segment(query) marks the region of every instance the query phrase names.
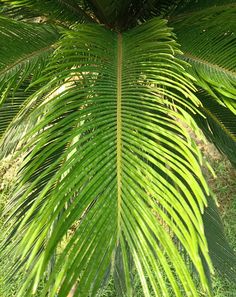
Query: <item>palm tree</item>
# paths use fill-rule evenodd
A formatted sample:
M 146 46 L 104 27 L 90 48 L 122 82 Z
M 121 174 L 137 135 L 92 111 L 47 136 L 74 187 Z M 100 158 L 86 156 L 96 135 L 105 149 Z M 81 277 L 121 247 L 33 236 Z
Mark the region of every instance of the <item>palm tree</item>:
M 40 296 L 67 296 L 73 287 L 75 297 L 99 296 L 112 274 L 118 296 L 135 296 L 134 280 L 139 278 L 144 296 L 199 296 L 198 283 L 207 296 L 211 296 L 210 276 L 214 267 L 225 275 L 234 279 L 236 260 L 225 238 L 213 196 L 202 174 L 204 159 L 190 134 L 190 129 L 197 133 L 202 129 L 209 139 L 236 164 L 235 152 L 236 46 L 236 0 L 168 0 L 148 0 L 144 1 L 122 0 L 36 0 L 2 0 L 0 23 L 0 86 L 1 90 L 0 115 L 1 157 L 11 154 L 24 156 L 12 196 L 4 212 L 7 222 L 4 232 L 6 239 L 2 245 L 1 256 L 14 257 L 15 263 L 9 272 L 10 276 L 20 272 L 23 280 L 17 296 L 34 296 L 43 281 Z

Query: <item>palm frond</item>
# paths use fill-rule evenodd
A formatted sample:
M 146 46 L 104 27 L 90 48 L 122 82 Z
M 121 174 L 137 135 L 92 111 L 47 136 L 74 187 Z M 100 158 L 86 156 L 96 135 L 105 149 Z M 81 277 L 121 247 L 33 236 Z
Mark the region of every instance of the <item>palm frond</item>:
M 8 240 L 15 245 L 16 267 L 21 266 L 27 271 L 24 283 L 17 296 L 30 296 L 37 288 L 46 271 L 51 259 L 70 229 L 74 230 L 56 261 L 55 265 L 48 277 L 42 296 L 67 296 L 71 288 L 77 283 L 76 296 L 95 296 L 108 273 L 113 271 L 119 260 L 124 273 L 126 291 L 131 293 L 132 287 L 129 254 L 131 254 L 133 266 L 140 279 L 145 296 L 171 296 L 170 289 L 177 296 L 183 295 L 198 296 L 197 288 L 193 280 L 190 267 L 186 264 L 175 242 L 177 238 L 187 252 L 206 292 L 210 294 L 200 253 L 211 268 L 204 231 L 202 217 L 208 193 L 208 189 L 201 172 L 201 156 L 182 123 L 189 124 L 188 112 L 196 110 L 199 102 L 192 92 L 193 87 L 188 75 L 184 71 L 185 64 L 174 56 L 180 52 L 170 30 L 164 21 L 157 18 L 127 32 L 117 33 L 96 25 L 79 25 L 66 32 L 42 81 L 46 84 L 41 90 L 41 94 L 67 83 L 67 87 L 63 93 L 51 97 L 32 111 L 32 116 L 43 111 L 43 116 L 27 136 L 25 149 L 28 153 L 21 170 L 14 196 L 7 209 L 14 223 Z
M 200 90 L 197 94 L 202 103 L 201 111 L 205 118 L 196 114 L 194 116 L 197 123 L 204 133 L 208 140 L 212 142 L 217 147 L 219 151 L 225 154 L 233 165 L 236 166 L 236 160 L 235 156 L 236 148 L 236 123 L 235 114 L 231 112 L 228 108 L 220 104 L 204 90 Z M 225 276 L 232 281 L 235 281 L 236 269 L 236 256 L 233 250 L 229 245 L 225 237 L 220 217 L 216 206 L 212 200 L 209 200 L 209 202 L 203 217 L 206 235 L 209 247 L 209 251 L 214 267 L 224 276 Z
M 235 6 L 235 1 L 233 0 L 182 0 L 178 1 L 173 0 L 172 2 L 174 2 L 176 8 L 173 15 L 170 17 L 174 18 L 178 17 L 177 18 L 181 15 L 189 16 L 199 12 L 201 13 L 207 10 L 211 11 L 217 8 L 218 9 L 223 10 L 227 10 Z
M 231 112 L 228 108 L 220 104 L 210 96 L 207 92 L 203 91 L 199 91 L 198 96 L 202 103 L 201 110 L 205 117 L 205 119 L 196 115 L 194 116 L 199 126 L 203 131 L 208 139 L 209 140 L 214 143 L 217 148 L 226 155 L 232 164 L 236 167 L 236 159 L 235 155 L 236 149 L 236 121 L 235 114 Z
M 12 77 L 12 74 L 18 73 L 19 76 L 15 75 L 15 80 L 18 84 L 31 74 L 31 67 L 37 69 L 35 60 L 36 58 L 40 62 L 40 57 L 43 57 L 52 51 L 53 47 L 60 36 L 59 32 L 55 27 L 47 25 L 28 24 L 21 22 L 14 21 L 4 17 L 0 17 L 0 40 L 1 44 L 0 53 L 1 54 L 0 69 L 1 87 L 4 88 L 8 83 L 8 77 Z M 22 75 L 22 68 L 25 69 L 26 74 Z M 35 72 L 35 77 L 41 71 Z M 39 63 L 38 70 L 41 64 Z
M 3 4 L 7 5 L 6 13 L 15 17 L 20 16 L 27 19 L 32 18 L 38 17 L 45 18 L 50 21 L 58 23 L 68 24 L 72 24 L 76 22 L 94 22 L 93 18 L 91 15 L 91 11 L 87 10 L 85 4 L 84 6 L 84 1 L 78 0 L 59 0 L 53 1 L 41 0 L 37 1 L 31 0 L 21 0 L 17 1 L 13 0 L 2 0 Z
M 51 54 L 60 35 L 57 29 L 48 25 L 31 25 L 1 17 L 0 20 L 0 54 L 1 58 L 0 63 L 0 112 L 1 116 L 0 127 L 0 139 L 2 138 L 4 133 L 18 113 L 21 110 L 30 94 L 35 91 L 35 88 L 28 90 L 27 89 L 31 82 L 37 78 L 45 67 L 49 60 Z
M 188 14 L 181 14 L 170 23 L 175 29 L 179 41 L 182 47 L 181 48 L 184 53 L 183 58 L 191 64 L 189 71 L 196 79 L 196 84 L 207 91 L 209 94 L 225 104 L 235 113 L 236 87 L 236 54 L 235 50 L 236 42 L 236 25 L 235 21 L 236 13 L 236 3 L 229 1 L 222 1 L 221 5 L 217 5 L 214 1 L 205 1 L 213 4 L 206 9 L 197 10 Z M 204 2 L 201 0 L 199 5 Z
M 34 22 L 39 22 L 38 14 L 34 11 L 33 10 L 26 7 L 14 7 L 8 3 L 0 1 L 0 5 L 1 9 L 0 11 L 1 17 L 5 17 L 16 20 L 23 21 L 31 22 L 36 23 Z M 43 19 L 40 19 L 40 23 L 42 20 Z
M 228 242 L 225 236 L 222 222 L 216 205 L 213 199 L 208 199 L 208 206 L 205 211 L 203 217 L 204 225 L 209 248 L 209 252 L 214 266 L 221 275 L 225 277 L 234 282 L 236 281 L 236 257 L 235 253 L 231 247 L 230 247 Z

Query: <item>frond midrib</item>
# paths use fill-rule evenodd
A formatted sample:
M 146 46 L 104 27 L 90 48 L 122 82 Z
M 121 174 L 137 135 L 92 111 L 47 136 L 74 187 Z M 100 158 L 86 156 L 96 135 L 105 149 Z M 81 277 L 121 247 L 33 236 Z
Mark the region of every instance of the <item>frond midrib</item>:
M 117 217 L 118 235 L 117 239 L 119 238 L 120 232 L 121 210 L 121 192 L 122 182 L 121 177 L 122 171 L 121 173 L 122 167 L 121 169 L 122 155 L 122 109 L 122 61 L 123 57 L 122 46 L 122 34 L 118 32 L 117 41 L 117 208 L 118 212 Z
M 230 70 L 226 68 L 210 62 L 198 57 L 191 54 L 185 51 L 183 51 L 184 55 L 180 57 L 186 57 L 188 59 L 198 63 L 203 64 L 215 69 L 215 70 L 226 73 L 227 74 L 232 77 L 236 77 L 236 72 L 232 70 Z
M 231 133 L 229 129 L 227 129 L 223 123 L 219 120 L 217 116 L 212 113 L 209 109 L 204 106 L 205 107 L 201 107 L 203 108 L 205 113 L 217 123 L 220 127 L 229 137 L 230 138 L 235 142 L 236 142 L 236 136 Z
M 22 64 L 28 60 L 30 60 L 30 59 L 38 56 L 42 53 L 49 51 L 55 46 L 55 42 L 54 44 L 51 44 L 51 45 L 44 48 L 42 48 L 39 50 L 34 51 L 29 54 L 25 55 L 23 58 L 19 59 L 13 63 L 9 65 L 1 70 L 0 71 L 0 76 L 5 74 L 13 68 L 20 64 Z
M 83 16 L 87 21 L 91 22 L 95 22 L 93 18 L 86 13 L 80 6 L 75 4 L 77 6 L 74 6 L 71 4 L 63 0 L 60 1 L 65 4 L 68 8 L 75 11 L 79 14 Z
M 233 8 L 236 8 L 236 3 L 230 3 L 228 4 L 212 6 L 207 8 L 203 8 L 198 10 L 194 10 L 177 14 L 170 17 L 170 21 L 174 21 L 179 19 L 180 18 L 186 18 L 190 17 L 194 15 L 205 13 L 209 13 L 211 10 L 215 12 L 216 9 L 220 10 L 225 9 L 229 10 Z

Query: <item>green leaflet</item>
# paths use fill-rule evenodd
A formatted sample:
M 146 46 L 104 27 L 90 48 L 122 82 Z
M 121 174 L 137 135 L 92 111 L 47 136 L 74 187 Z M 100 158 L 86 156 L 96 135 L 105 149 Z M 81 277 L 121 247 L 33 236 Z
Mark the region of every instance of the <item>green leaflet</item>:
M 191 262 L 195 268 L 205 291 L 210 295 L 203 264 L 199 255 L 199 250 L 211 268 L 203 226 L 202 217 L 208 193 L 208 188 L 202 175 L 200 165 L 200 154 L 181 122 L 190 123 L 185 111 L 196 111 L 199 102 L 192 92 L 194 88 L 190 77 L 184 71 L 186 64 L 175 57 L 180 53 L 170 30 L 164 21 L 156 18 L 122 34 L 108 30 L 99 25 L 77 25 L 70 31 L 66 31 L 54 55 L 41 80 L 46 84 L 33 98 L 44 95 L 46 99 L 31 112 L 30 116 L 42 114 L 40 120 L 25 137 L 27 155 L 23 164 L 14 196 L 8 207 L 8 212 L 16 226 L 17 234 L 21 234 L 20 238 L 14 237 L 14 231 L 6 241 L 15 240 L 16 268 L 22 265 L 27 274 L 17 296 L 29 296 L 36 292 L 40 281 L 43 277 L 53 254 L 61 247 L 55 263 L 41 296 L 67 296 L 72 287 L 77 283 L 76 296 L 84 297 L 96 295 L 108 272 L 116 267 L 116 261 L 121 261 L 125 276 L 123 289 L 132 297 L 132 274 L 136 271 L 141 282 L 145 296 L 171 296 L 172 291 L 177 296 L 198 296 L 198 291 L 191 274 L 191 269 L 185 262 L 175 242 L 176 238 L 187 252 Z M 60 246 L 72 227 L 74 233 L 67 239 L 65 247 Z M 64 85 L 64 92 L 47 94 Z M 130 271 L 129 253 L 131 253 L 134 271 Z

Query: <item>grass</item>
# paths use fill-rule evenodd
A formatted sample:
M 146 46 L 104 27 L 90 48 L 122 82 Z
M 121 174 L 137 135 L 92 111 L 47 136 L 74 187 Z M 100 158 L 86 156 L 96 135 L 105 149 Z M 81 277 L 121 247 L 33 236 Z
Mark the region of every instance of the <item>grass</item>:
M 236 175 L 236 171 L 227 160 L 227 159 L 218 154 L 218 152 L 210 145 L 204 146 L 202 148 L 207 159 L 213 168 L 218 178 L 215 178 L 206 170 L 207 179 L 218 199 L 220 211 L 226 234 L 230 244 L 236 252 Z M 0 215 L 3 209 L 4 204 L 9 194 L 10 186 L 14 184 L 16 168 L 18 167 L 17 162 L 13 164 L 8 160 L 0 164 Z M 14 279 L 11 283 L 6 284 L 3 278 L 4 273 L 11 264 L 11 260 L 0 261 L 0 297 L 14 297 L 16 294 L 16 290 L 20 283 L 20 279 L 18 278 Z M 236 297 L 236 284 L 233 284 L 217 275 L 213 276 L 213 287 L 214 297 Z M 121 297 L 116 295 L 113 281 L 111 280 L 103 293 L 101 297 Z M 136 281 L 135 297 L 143 297 L 140 283 Z M 1 217 L 0 219 L 0 228 L 2 224 Z M 202 294 L 201 297 L 207 297 Z M 0 236 L 0 242 L 1 240 L 1 234 Z

